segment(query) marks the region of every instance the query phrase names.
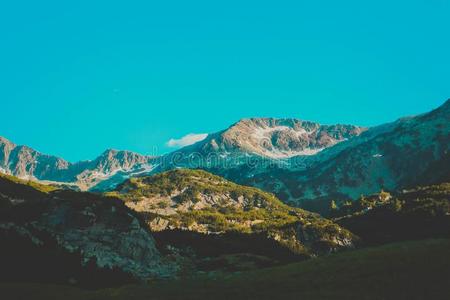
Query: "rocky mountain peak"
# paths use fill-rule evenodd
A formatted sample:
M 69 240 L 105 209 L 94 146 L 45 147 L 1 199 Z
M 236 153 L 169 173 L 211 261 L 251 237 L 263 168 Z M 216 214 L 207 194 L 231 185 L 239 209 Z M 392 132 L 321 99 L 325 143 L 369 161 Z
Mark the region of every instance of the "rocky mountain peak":
M 6 144 L 10 145 L 14 145 L 12 142 L 5 138 L 0 136 L 0 145 L 6 145 Z
M 119 169 L 127 170 L 133 168 L 135 165 L 140 164 L 148 163 L 153 157 L 141 155 L 130 151 L 121 151 L 113 149 L 109 149 L 104 152 L 95 160 L 92 162 L 97 166 L 95 167 L 107 172 L 113 171 Z
M 312 155 L 326 148 L 334 145 L 342 141 L 361 134 L 366 128 L 350 125 L 323 125 L 313 122 L 290 118 L 283 119 L 269 118 L 252 118 L 248 119 L 243 119 L 233 125 L 225 131 L 212 135 L 200 144 L 203 149 L 228 152 L 239 151 L 276 159 L 285 158 L 301 155 Z

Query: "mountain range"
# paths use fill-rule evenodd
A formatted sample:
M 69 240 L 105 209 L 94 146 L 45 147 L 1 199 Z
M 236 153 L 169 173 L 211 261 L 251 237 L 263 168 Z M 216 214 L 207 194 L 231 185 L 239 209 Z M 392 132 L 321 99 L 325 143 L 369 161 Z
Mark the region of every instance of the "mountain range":
M 371 128 L 348 125 L 325 125 L 294 119 L 255 118 L 242 120 L 225 130 L 210 134 L 204 140 L 162 156 L 147 156 L 127 151 L 107 150 L 94 160 L 73 163 L 15 144 L 4 138 L 0 139 L 0 264 L 0 285 L 23 284 L 26 291 L 44 284 L 59 284 L 64 295 L 69 284 L 73 288 L 105 289 L 116 295 L 127 284 L 140 284 L 139 291 L 156 295 L 166 287 L 179 292 L 178 299 L 185 299 L 185 289 L 180 284 L 199 291 L 193 299 L 199 299 L 207 281 L 235 283 L 220 288 L 220 294 L 234 287 L 241 291 L 249 285 L 249 277 L 267 278 L 263 285 L 270 288 L 261 294 L 273 299 L 293 290 L 292 299 L 298 298 L 298 282 L 317 293 L 324 286 L 334 287 L 325 296 L 333 295 L 344 287 L 353 296 L 356 278 L 363 278 L 363 296 L 376 280 L 394 272 L 387 281 L 403 296 L 405 288 L 397 288 L 397 284 L 411 285 L 411 274 L 421 274 L 419 282 L 436 292 L 434 285 L 446 286 L 442 278 L 448 279 L 448 244 L 450 217 L 450 174 L 449 170 L 450 126 L 450 100 L 433 111 Z M 250 299 L 262 297 L 246 297 L 263 288 L 257 284 L 243 298 Z M 282 281 L 274 291 L 270 283 L 281 276 Z M 344 278 L 345 285 L 336 286 L 336 278 Z M 314 283 L 317 278 L 329 278 L 321 284 Z M 311 263 L 299 264 L 308 259 Z
M 102 191 L 111 190 L 130 177 L 154 174 L 177 168 L 203 169 L 238 183 L 254 186 L 276 194 L 281 200 L 292 205 L 321 211 L 330 197 L 338 201 L 355 200 L 361 195 L 378 192 L 382 189 L 397 190 L 421 184 L 431 184 L 449 180 L 448 166 L 450 162 L 450 99 L 440 107 L 428 113 L 412 117 L 403 118 L 391 123 L 369 128 L 350 125 L 321 125 L 317 123 L 295 119 L 254 118 L 241 120 L 225 130 L 208 135 L 204 140 L 162 156 L 147 156 L 128 151 L 107 150 L 94 160 L 71 163 L 57 157 L 40 153 L 26 146 L 18 146 L 4 138 L 0 138 L 0 172 L 53 185 L 58 185 L 81 190 Z

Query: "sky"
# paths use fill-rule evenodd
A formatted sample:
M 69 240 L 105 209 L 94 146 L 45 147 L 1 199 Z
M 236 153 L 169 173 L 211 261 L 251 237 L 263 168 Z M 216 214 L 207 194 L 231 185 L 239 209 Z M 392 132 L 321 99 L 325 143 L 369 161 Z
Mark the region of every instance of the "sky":
M 450 0 L 368 1 L 135 1 L 43 1 L 0 1 L 0 135 L 18 144 L 26 144 L 42 152 L 60 156 L 70 161 L 92 159 L 108 148 L 134 151 L 152 155 L 161 154 L 201 138 L 205 134 L 225 129 L 243 117 L 291 117 L 328 124 L 341 123 L 370 126 L 392 121 L 400 117 L 425 112 L 438 106 L 450 97 Z

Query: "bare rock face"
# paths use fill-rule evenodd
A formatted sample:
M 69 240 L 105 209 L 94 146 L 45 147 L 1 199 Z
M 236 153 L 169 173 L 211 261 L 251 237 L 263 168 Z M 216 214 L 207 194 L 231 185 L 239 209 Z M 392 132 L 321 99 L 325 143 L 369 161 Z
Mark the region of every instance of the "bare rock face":
M 48 212 L 44 214 L 32 227 L 48 233 L 55 237 L 61 246 L 71 252 L 78 251 L 83 253 L 83 264 L 94 258 L 100 268 L 118 268 L 141 279 L 167 277 L 175 270 L 163 263 L 161 255 L 155 246 L 155 241 L 148 231 L 141 225 L 136 217 L 114 206 L 107 207 L 102 203 L 94 203 L 75 208 L 69 203 L 62 202 Z
M 358 135 L 363 132 L 365 128 L 349 125 L 335 125 L 329 126 L 311 122 L 294 119 L 280 119 L 265 118 L 261 119 L 246 119 L 242 120 L 233 126 L 222 135 L 222 140 L 225 145 L 237 145 L 241 150 L 273 158 L 286 158 L 298 155 L 312 155 L 326 148 L 334 145 L 342 141 Z

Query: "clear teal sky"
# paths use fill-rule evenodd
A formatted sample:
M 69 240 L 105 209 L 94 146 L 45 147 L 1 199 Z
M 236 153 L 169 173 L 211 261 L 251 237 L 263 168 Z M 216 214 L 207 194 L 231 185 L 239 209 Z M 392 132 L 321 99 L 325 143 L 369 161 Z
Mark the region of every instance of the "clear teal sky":
M 0 8 L 0 134 L 18 143 L 29 145 L 43 152 L 61 156 L 69 160 L 92 159 L 107 148 L 126 149 L 150 154 L 156 151 L 163 154 L 171 149 L 164 145 L 171 138 L 179 138 L 189 133 L 205 133 L 224 129 L 242 117 L 293 117 L 327 123 L 351 123 L 361 125 L 374 125 L 432 109 L 450 97 L 450 0 L 368 1 L 148 1 L 85 1 L 53 1 L 2 1 Z

